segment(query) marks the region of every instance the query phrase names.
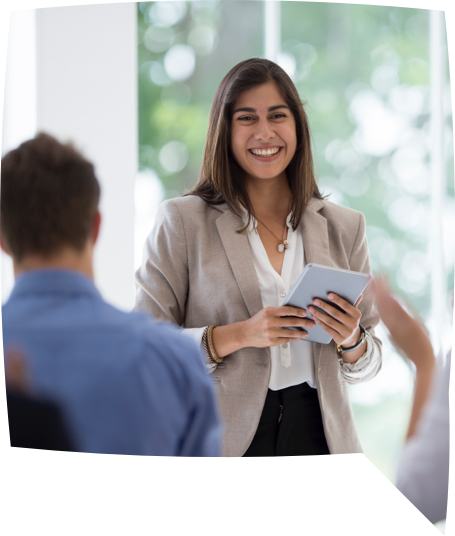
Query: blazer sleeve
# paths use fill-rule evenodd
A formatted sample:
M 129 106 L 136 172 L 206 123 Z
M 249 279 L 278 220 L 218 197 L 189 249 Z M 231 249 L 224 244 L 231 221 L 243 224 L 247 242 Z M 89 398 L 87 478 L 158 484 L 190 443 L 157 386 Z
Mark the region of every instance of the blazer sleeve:
M 134 309 L 143 311 L 153 316 L 157 320 L 168 321 L 182 327 L 185 317 L 185 307 L 188 291 L 188 260 L 184 226 L 177 206 L 170 200 L 162 203 L 157 214 L 154 226 L 145 243 L 142 266 L 135 273 L 136 293 L 136 303 Z
M 351 372 L 344 373 L 343 366 L 341 372 L 346 382 L 350 384 L 354 384 L 367 381 L 375 377 L 381 368 L 382 364 L 382 344 L 379 338 L 375 335 L 374 328 L 379 322 L 379 316 L 374 307 L 374 297 L 371 284 L 366 290 L 359 306 L 362 316 L 360 322 L 370 336 L 369 338 L 373 346 L 371 350 L 367 373 L 357 375 Z M 351 270 L 364 273 L 371 273 L 370 263 L 366 233 L 366 224 L 364 215 L 359 212 L 359 225 L 355 241 L 350 255 L 349 264 Z

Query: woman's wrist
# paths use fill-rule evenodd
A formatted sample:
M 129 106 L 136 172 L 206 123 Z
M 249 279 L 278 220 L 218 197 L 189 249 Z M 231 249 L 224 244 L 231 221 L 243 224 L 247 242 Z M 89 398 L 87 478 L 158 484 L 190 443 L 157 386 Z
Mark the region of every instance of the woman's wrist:
M 345 363 L 353 364 L 354 363 L 361 357 L 365 354 L 367 348 L 367 344 L 366 339 L 365 340 L 359 347 L 354 350 L 350 352 L 343 353 L 341 357 Z
M 230 354 L 244 347 L 245 347 L 244 340 L 244 322 L 236 322 L 236 323 L 220 326 L 213 329 L 212 336 L 212 340 L 216 353 L 220 358 Z
M 359 340 L 361 332 L 360 327 L 357 327 L 357 328 L 351 337 L 346 341 L 342 344 L 340 346 L 345 349 L 347 349 L 357 344 Z

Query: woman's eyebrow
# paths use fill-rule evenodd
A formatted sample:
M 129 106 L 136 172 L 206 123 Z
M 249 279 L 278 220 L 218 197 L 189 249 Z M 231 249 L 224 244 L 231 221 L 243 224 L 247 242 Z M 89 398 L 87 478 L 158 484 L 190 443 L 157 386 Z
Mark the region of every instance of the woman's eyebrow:
M 242 112 L 255 113 L 257 112 L 257 110 L 253 108 L 247 107 L 243 108 L 239 108 L 233 111 L 233 114 Z M 289 110 L 289 106 L 282 104 L 278 105 L 276 105 L 268 108 L 268 112 L 270 112 L 275 111 L 275 110 L 284 108 Z

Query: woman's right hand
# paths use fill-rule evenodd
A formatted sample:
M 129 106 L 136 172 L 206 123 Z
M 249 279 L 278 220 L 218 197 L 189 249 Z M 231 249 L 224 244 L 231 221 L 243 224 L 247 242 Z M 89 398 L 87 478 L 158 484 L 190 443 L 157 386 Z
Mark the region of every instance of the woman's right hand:
M 281 307 L 268 307 L 261 310 L 248 320 L 243 322 L 241 328 L 241 337 L 245 347 L 271 347 L 300 340 L 308 337 L 308 332 L 285 329 L 287 327 L 297 327 L 302 328 L 315 327 L 315 321 L 305 318 L 308 315 L 304 309 L 297 308 L 290 306 L 283 306 Z

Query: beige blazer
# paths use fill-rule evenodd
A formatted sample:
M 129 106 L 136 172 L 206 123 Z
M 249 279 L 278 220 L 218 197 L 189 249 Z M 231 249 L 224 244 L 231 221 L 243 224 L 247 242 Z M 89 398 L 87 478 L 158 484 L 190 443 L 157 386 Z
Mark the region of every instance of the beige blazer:
M 196 328 L 213 324 L 223 325 L 246 320 L 263 308 L 260 290 L 247 236 L 236 232 L 242 225 L 241 219 L 230 211 L 225 204 L 213 207 L 194 195 L 166 201 L 160 206 L 154 227 L 145 244 L 143 264 L 136 274 L 137 294 L 136 309 L 148 312 L 157 320 L 166 320 L 186 328 Z M 256 432 L 268 389 L 271 366 L 269 349 L 252 347 L 242 349 L 226 357 L 211 375 L 217 389 L 219 408 L 224 427 L 223 456 L 242 456 L 249 446 Z M 301 225 L 306 263 L 315 263 L 368 273 L 370 269 L 364 218 L 362 213 L 313 198 L 306 210 Z M 361 446 L 357 435 L 346 384 L 367 380 L 375 376 L 380 367 L 381 358 L 375 370 L 361 380 L 348 379 L 342 375 L 334 341 L 327 345 L 313 343 L 316 380 L 325 433 L 329 449 L 332 454 L 361 452 Z M 378 322 L 378 316 L 373 310 L 373 298 L 368 291 L 359 306 L 362 313 L 361 324 L 374 336 L 373 328 Z M 380 353 L 382 344 L 375 338 Z

